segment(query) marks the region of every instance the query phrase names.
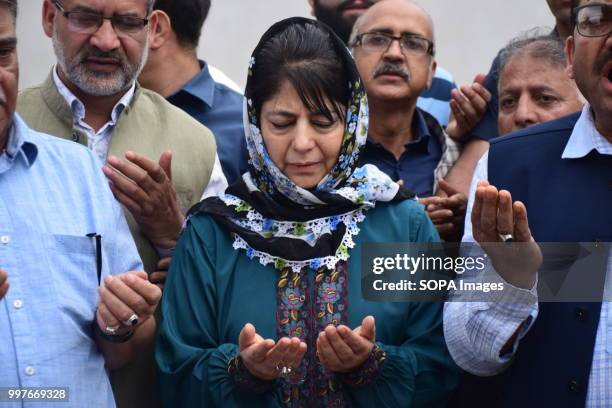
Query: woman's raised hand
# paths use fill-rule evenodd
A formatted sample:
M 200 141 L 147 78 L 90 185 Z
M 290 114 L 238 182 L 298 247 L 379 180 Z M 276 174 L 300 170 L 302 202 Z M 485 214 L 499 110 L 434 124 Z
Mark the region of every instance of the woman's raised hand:
M 336 327 L 329 325 L 324 331 L 320 333 L 317 342 L 317 353 L 322 364 L 332 371 L 340 373 L 347 373 L 359 368 L 368 358 L 374 346 L 375 338 L 375 321 L 373 316 L 368 316 L 362 320 L 362 325 L 353 330 L 346 326 L 342 325 Z
M 239 339 L 239 347 L 242 360 L 244 364 L 251 374 L 260 379 L 268 381 L 276 379 L 281 375 L 283 367 L 294 369 L 299 366 L 308 346 L 298 338 L 292 338 L 284 337 L 276 342 L 270 339 L 264 340 L 256 331 L 255 327 L 251 324 L 247 323 L 240 332 Z

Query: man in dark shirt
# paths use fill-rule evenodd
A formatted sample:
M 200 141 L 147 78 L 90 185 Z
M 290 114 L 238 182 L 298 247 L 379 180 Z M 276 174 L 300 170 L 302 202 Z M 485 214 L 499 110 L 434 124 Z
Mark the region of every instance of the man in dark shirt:
M 207 127 L 214 133 L 217 145 L 218 154 L 224 174 L 230 184 L 246 171 L 248 157 L 245 143 L 242 116 L 243 96 L 213 79 L 210 73 L 208 64 L 197 57 L 197 48 L 203 25 L 208 15 L 211 4 L 211 0 L 156 0 L 154 7 L 159 23 L 150 45 L 149 59 L 139 79 L 142 86 L 153 90 L 167 98 L 169 102 L 182 109 Z
M 362 159 L 364 163 L 374 164 L 394 179 L 399 180 L 420 197 L 434 196 L 438 185 L 450 196 L 452 203 L 425 202 L 428 206 L 428 213 L 444 239 L 456 239 L 465 209 L 465 196 L 459 197 L 450 185 L 440 180 L 445 178 L 459 155 L 459 148 L 444 132 L 440 124 L 432 115 L 417 107 L 417 97 L 430 86 L 436 69 L 433 25 L 430 17 L 421 7 L 408 0 L 387 0 L 378 2 L 366 11 L 356 22 L 349 43 L 367 92 L 370 106 L 370 125 L 368 139 Z M 429 208 L 429 204 L 442 204 L 440 208 Z

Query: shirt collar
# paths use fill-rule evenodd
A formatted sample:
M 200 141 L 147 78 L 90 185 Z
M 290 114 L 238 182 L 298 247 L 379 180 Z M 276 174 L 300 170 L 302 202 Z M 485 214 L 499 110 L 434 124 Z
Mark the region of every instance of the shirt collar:
M 413 120 L 414 132 L 412 140 L 405 144 L 405 148 L 421 148 L 425 152 L 429 152 L 429 142 L 431 135 L 430 131 L 424 116 L 417 107 L 414 113 Z M 386 150 L 382 144 L 368 139 L 366 143 Z
M 75 121 L 80 122 L 85 118 L 86 114 L 85 106 L 69 89 L 60 78 L 57 72 L 57 65 L 52 69 L 53 75 L 53 80 L 60 94 L 66 101 L 72 110 Z M 129 89 L 115 105 L 111 113 L 111 124 L 115 125 L 120 115 L 123 111 L 131 102 L 135 94 L 136 86 L 135 81 Z
M 213 107 L 215 90 L 216 83 L 215 82 L 210 74 L 208 66 L 204 61 L 199 60 L 201 71 L 183 86 L 183 88 L 176 93 L 184 92 L 189 94 L 202 101 L 211 108 Z
M 0 173 L 2 173 L 9 169 L 13 164 L 15 160 L 19 158 L 23 160 L 28 167 L 32 166 L 36 159 L 38 154 L 38 149 L 33 138 L 30 136 L 31 130 L 25 123 L 17 113 L 14 114 L 13 122 L 9 130 L 6 152 L 0 156 Z
M 609 141 L 596 129 L 591 108 L 587 102 L 583 108 L 581 115 L 576 123 L 564 150 L 562 155 L 562 159 L 575 159 L 584 157 L 594 150 L 598 151 L 601 155 L 612 155 L 612 143 Z
M 418 109 L 416 108 L 414 118 L 415 128 L 415 132 L 413 141 L 408 143 L 406 146 L 411 145 L 420 145 L 426 147 L 429 151 L 428 147 L 431 134 L 424 117 Z

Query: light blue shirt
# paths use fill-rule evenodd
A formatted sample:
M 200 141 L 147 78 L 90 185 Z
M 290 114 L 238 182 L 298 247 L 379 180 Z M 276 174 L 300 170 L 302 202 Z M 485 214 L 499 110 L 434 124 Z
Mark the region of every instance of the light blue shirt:
M 445 304 L 444 317 L 444 328 L 446 341 L 452 356 L 460 367 L 477 375 L 492 375 L 501 372 L 510 362 L 520 340 L 530 328 L 531 324 L 522 327 L 512 353 L 500 356 L 500 351 L 507 341 L 523 322 L 536 319 L 538 307 L 535 287 L 530 291 L 513 287 L 506 283 L 503 298 L 493 302 L 449 302 Z M 604 301 L 602 305 L 589 381 L 586 407 L 591 408 L 612 407 L 612 307 L 610 302 Z M 576 124 L 562 154 L 562 159 L 569 160 L 584 157 L 594 150 L 603 155 L 612 155 L 612 143 L 597 131 L 589 105 L 587 104 Z M 488 151 L 480 160 L 473 176 L 466 215 L 463 242 L 473 242 L 471 215 L 478 180 L 488 180 Z M 612 299 L 612 253 L 608 259 L 604 299 Z
M 115 407 L 114 400 L 103 357 L 92 338 L 92 325 L 98 300 L 95 241 L 86 234 L 97 233 L 102 236 L 102 277 L 143 268 L 120 207 L 112 195 L 97 159 L 87 148 L 76 143 L 33 131 L 16 114 L 6 151 L 0 157 L 0 267 L 8 273 L 10 288 L 5 298 L 0 301 L 0 387 L 69 387 L 70 403 L 0 403 L 2 407 L 36 407 L 56 405 L 63 407 Z

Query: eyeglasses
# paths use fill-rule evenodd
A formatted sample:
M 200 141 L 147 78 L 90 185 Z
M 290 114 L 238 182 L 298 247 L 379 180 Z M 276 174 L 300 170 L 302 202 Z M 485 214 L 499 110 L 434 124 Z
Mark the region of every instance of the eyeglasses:
M 574 13 L 576 25 L 579 34 L 585 37 L 597 37 L 608 36 L 612 31 L 612 4 L 587 4 L 574 9 Z
M 64 17 L 68 19 L 68 26 L 69 30 L 76 33 L 89 34 L 94 34 L 101 26 L 105 20 L 110 20 L 115 31 L 119 34 L 133 35 L 141 31 L 148 23 L 148 19 L 125 15 L 113 15 L 109 17 L 104 16 L 102 13 L 85 11 L 66 11 L 58 1 L 54 1 L 55 7 L 62 13 Z
M 398 37 L 384 32 L 369 32 L 358 35 L 352 46 L 360 44 L 365 51 L 382 53 L 388 50 L 394 40 L 398 40 L 400 47 L 404 53 L 407 53 L 420 56 L 428 54 L 433 56 L 435 52 L 433 42 L 425 38 L 415 34 L 404 34 Z

